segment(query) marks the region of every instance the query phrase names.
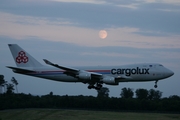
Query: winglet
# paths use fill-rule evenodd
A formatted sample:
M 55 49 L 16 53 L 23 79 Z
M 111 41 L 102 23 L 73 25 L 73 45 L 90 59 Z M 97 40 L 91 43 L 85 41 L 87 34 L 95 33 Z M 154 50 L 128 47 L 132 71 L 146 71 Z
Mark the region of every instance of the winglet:
M 46 64 L 50 65 L 54 65 L 54 64 L 46 59 L 43 59 Z

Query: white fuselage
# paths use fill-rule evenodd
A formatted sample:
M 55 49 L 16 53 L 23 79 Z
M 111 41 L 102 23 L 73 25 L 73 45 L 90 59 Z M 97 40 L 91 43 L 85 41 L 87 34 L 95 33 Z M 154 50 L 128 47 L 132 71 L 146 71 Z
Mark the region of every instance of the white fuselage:
M 117 66 L 103 66 L 91 67 L 93 66 L 87 67 L 74 67 L 78 69 L 101 74 L 104 76 L 111 76 L 116 78 L 121 77 L 125 78 L 118 81 L 119 82 L 136 82 L 151 81 L 155 81 L 159 80 L 172 76 L 174 73 L 170 70 L 166 68 L 160 64 L 148 63 L 144 64 L 136 64 Z M 42 67 L 36 68 L 30 68 L 28 69 L 32 69 L 37 72 L 23 73 L 15 71 L 13 71 L 22 74 L 48 79 L 57 81 L 68 82 L 81 82 L 83 81 L 77 78 L 64 74 L 65 71 L 57 68 L 45 66 Z

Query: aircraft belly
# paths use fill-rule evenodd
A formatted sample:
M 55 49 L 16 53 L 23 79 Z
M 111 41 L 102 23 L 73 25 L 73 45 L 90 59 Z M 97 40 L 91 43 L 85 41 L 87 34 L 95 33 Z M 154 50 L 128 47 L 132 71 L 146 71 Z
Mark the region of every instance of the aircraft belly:
M 127 79 L 127 81 L 131 82 L 135 81 L 133 82 L 138 82 L 149 81 L 153 81 L 162 79 L 164 78 L 160 75 L 153 74 L 150 74 L 146 75 L 132 75 L 131 78 L 133 79 Z
M 50 75 L 46 76 L 42 75 L 37 75 L 39 76 L 35 76 L 38 77 L 48 79 L 56 81 L 67 82 L 82 82 L 80 81 L 76 78 L 70 76 L 64 75 Z

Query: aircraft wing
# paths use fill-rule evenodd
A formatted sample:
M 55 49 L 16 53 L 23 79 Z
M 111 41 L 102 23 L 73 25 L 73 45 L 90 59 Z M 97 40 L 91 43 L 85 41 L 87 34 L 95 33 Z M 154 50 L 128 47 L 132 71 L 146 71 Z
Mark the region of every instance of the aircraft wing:
M 67 71 L 75 72 L 79 72 L 79 69 L 72 68 L 58 65 L 59 64 L 55 64 L 51 62 L 46 59 L 43 59 L 46 64 L 59 68 Z
M 89 71 L 80 70 L 75 68 L 73 68 L 68 67 L 57 65 L 59 64 L 55 64 L 51 62 L 46 59 L 43 59 L 46 64 L 56 67 L 62 69 L 66 71 L 65 74 L 68 74 L 74 76 L 73 74 L 77 74 L 81 72 L 87 72 Z M 90 73 L 91 73 L 91 77 L 98 79 L 101 79 L 102 78 L 102 74 L 96 73 L 94 72 L 89 72 Z

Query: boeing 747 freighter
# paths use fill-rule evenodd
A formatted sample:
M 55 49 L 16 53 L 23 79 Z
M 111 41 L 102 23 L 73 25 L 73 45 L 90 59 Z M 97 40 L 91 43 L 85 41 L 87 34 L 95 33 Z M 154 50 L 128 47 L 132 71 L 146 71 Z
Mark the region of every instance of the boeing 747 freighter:
M 78 67 L 69 67 L 56 64 L 53 63 L 45 59 L 44 60 L 45 63 L 49 65 L 50 66 L 47 66 L 43 65 L 39 62 L 23 49 L 16 44 L 8 44 L 9 47 L 17 67 L 7 66 L 9 68 L 13 70 L 13 72 L 26 75 L 57 81 L 66 82 L 81 82 L 87 84 L 89 89 L 95 88 L 94 89 L 98 90 L 101 88 L 103 84 L 112 85 L 119 85 L 120 82 L 138 82 L 155 81 L 155 83 L 154 87 L 157 88 L 157 84 L 158 80 L 161 80 L 169 77 L 173 75 L 174 73 L 170 70 L 165 67 L 161 64 L 155 63 L 150 63 L 134 64 L 118 66 L 100 66 Z

